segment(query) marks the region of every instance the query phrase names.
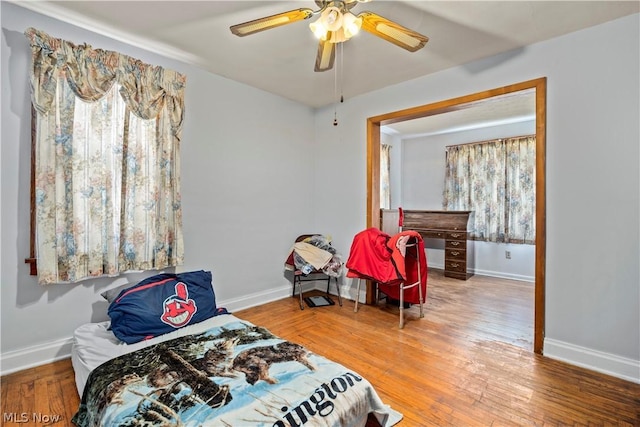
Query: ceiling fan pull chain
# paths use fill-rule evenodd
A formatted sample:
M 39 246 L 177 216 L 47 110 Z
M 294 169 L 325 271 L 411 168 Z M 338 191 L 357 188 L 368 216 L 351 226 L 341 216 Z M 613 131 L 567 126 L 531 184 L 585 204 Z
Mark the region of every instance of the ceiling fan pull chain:
M 336 65 L 334 69 L 334 118 L 333 125 L 336 126 L 338 125 L 337 116 L 337 95 L 338 91 L 337 86 L 337 78 L 338 74 L 339 62 L 341 62 L 342 58 L 339 59 L 341 60 L 337 61 L 336 60 Z M 339 50 L 341 47 L 341 43 L 339 43 L 338 46 Z
M 343 92 L 344 82 L 343 76 L 344 72 L 344 67 L 342 66 L 340 69 L 340 103 L 344 102 Z M 340 64 L 343 65 L 343 42 L 339 44 L 340 54 Z

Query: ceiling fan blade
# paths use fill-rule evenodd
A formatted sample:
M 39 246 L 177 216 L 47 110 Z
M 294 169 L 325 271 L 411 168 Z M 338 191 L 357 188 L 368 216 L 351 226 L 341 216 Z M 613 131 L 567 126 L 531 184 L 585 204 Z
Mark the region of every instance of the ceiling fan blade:
M 335 58 L 335 43 L 329 42 L 330 38 L 330 34 L 326 40 L 320 40 L 318 45 L 318 49 L 316 59 L 314 71 L 319 72 L 330 70 L 333 67 Z
M 362 24 L 361 29 L 386 40 L 411 52 L 415 52 L 425 46 L 428 41 L 428 37 L 400 25 L 372 12 L 366 11 L 359 14 L 357 18 L 362 18 Z
M 231 32 L 236 35 L 241 37 L 253 34 L 262 31 L 295 22 L 307 19 L 313 16 L 313 9 L 301 8 L 258 19 L 235 25 L 230 27 Z

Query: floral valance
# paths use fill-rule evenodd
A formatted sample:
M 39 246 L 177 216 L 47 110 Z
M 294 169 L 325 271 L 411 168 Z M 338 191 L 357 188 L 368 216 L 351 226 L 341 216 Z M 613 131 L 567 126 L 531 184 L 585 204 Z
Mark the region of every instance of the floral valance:
M 143 63 L 139 60 L 117 52 L 91 48 L 88 44 L 79 45 L 60 39 L 51 37 L 46 33 L 29 27 L 24 33 L 30 41 L 33 56 L 31 78 L 33 106 L 41 113 L 47 113 L 56 99 L 56 87 L 60 78 L 65 78 L 76 95 L 84 101 L 92 102 L 102 98 L 116 82 L 121 86 L 120 94 L 130 110 L 137 116 L 143 119 L 151 119 L 156 117 L 165 105 L 169 114 L 172 128 L 175 135 L 179 134 L 182 126 L 184 107 L 184 90 L 186 83 L 186 76 L 174 71 Z

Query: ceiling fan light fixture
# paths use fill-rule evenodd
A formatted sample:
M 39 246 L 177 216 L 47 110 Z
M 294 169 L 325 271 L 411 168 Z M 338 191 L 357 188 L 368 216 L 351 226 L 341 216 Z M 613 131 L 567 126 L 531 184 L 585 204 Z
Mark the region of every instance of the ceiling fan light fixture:
M 321 14 L 319 20 L 324 26 L 328 31 L 336 31 L 342 27 L 343 19 L 343 15 L 339 8 L 332 6 L 326 8 Z
M 343 17 L 343 27 L 345 38 L 348 40 L 359 32 L 362 24 L 362 18 L 357 17 L 348 11 Z
M 324 26 L 320 20 L 315 21 L 309 24 L 309 27 L 313 33 L 314 33 L 315 37 L 321 40 L 325 40 L 327 39 L 328 31 L 325 26 Z
M 310 29 L 319 40 L 327 40 L 331 43 L 340 43 L 346 41 L 359 32 L 362 24 L 362 18 L 358 17 L 347 11 L 341 12 L 339 8 L 335 7 L 327 7 L 321 14 L 319 19 L 309 25 Z

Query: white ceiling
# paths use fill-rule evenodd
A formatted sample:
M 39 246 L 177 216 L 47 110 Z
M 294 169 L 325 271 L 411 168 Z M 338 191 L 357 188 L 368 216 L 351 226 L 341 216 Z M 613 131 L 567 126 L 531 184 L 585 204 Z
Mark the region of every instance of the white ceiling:
M 313 107 L 328 106 L 336 101 L 336 81 L 345 99 L 482 58 L 510 51 L 512 56 L 520 54 L 528 45 L 634 13 L 640 12 L 640 1 L 390 1 L 377 0 L 356 5 L 352 10 L 355 14 L 368 10 L 430 37 L 424 49 L 412 53 L 363 31 L 343 45 L 343 54 L 337 53 L 337 71 L 313 72 L 317 43 L 308 27 L 313 18 L 243 37 L 233 36 L 228 28 L 232 25 L 298 8 L 318 9 L 312 0 L 284 1 L 96 1 L 36 1 L 12 0 L 13 3 L 130 44 L 201 67 L 214 73 Z
M 404 139 L 454 132 L 535 120 L 535 90 L 528 90 L 500 96 L 496 96 L 470 107 L 432 116 L 382 126 L 381 131 L 390 135 L 394 135 Z

